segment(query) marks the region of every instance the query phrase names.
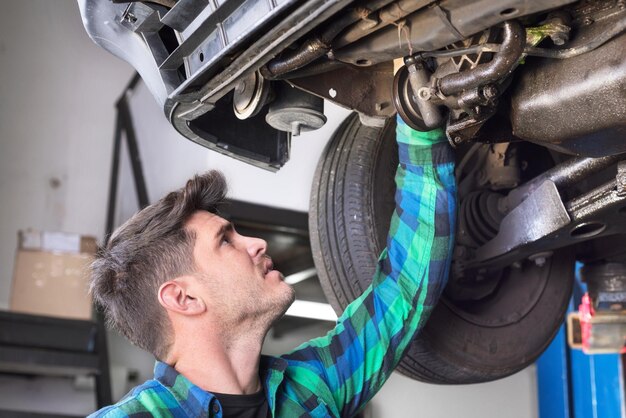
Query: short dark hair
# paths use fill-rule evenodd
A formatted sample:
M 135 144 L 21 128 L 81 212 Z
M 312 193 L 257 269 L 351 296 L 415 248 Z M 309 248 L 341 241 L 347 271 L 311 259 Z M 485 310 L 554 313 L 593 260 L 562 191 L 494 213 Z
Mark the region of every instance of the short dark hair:
M 194 271 L 193 250 L 196 235 L 184 227 L 187 221 L 196 211 L 208 211 L 216 214 L 226 195 L 226 181 L 219 171 L 210 171 L 189 180 L 183 188 L 173 192 L 137 213 L 114 232 L 105 247 L 100 248 L 91 267 L 91 278 L 90 291 L 95 303 L 103 310 L 108 324 L 119 331 L 134 344 L 150 352 L 158 359 L 165 359 L 172 342 L 171 325 L 167 316 L 158 301 L 157 292 L 161 284 L 171 279 Z

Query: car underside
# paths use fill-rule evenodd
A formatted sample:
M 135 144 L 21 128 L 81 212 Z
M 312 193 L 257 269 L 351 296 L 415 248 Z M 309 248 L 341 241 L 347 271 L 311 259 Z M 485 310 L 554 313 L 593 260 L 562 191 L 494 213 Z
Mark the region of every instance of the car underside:
M 393 206 L 393 175 L 397 161 L 393 138 L 396 114 L 415 130 L 443 129 L 456 154 L 459 207 L 457 238 L 449 284 L 431 319 L 401 363 L 400 370 L 413 378 L 435 383 L 468 383 L 492 380 L 512 374 L 534 361 L 548 345 L 562 322 L 570 296 L 576 260 L 585 264 L 584 271 L 596 311 L 626 312 L 626 3 L 622 0 L 575 1 L 468 0 L 308 0 L 196 0 L 114 1 L 80 0 L 81 13 L 87 31 L 97 44 L 130 63 L 139 73 L 177 131 L 198 144 L 273 172 L 288 163 L 291 137 L 323 126 L 325 99 L 355 111 L 335 133 L 319 163 L 312 192 L 310 216 L 313 255 L 326 296 L 338 313 L 368 285 L 384 242 Z M 610 293 L 614 303 L 607 309 L 600 296 Z M 349 189 L 356 184 L 363 192 L 350 197 Z

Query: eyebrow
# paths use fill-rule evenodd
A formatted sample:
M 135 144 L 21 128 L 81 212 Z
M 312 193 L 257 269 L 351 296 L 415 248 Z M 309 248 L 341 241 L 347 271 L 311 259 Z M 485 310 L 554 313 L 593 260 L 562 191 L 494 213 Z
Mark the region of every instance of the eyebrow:
M 234 230 L 234 226 L 232 222 L 226 222 L 228 223 L 223 223 L 217 232 L 216 231 L 215 237 L 216 239 L 226 234 L 226 233 Z

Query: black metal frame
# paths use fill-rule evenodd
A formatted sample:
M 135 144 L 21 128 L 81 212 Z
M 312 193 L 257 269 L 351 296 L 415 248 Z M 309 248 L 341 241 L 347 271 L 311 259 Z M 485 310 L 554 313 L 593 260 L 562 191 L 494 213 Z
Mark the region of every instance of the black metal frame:
M 117 201 L 117 194 L 119 174 L 119 166 L 123 133 L 125 136 L 132 167 L 138 201 L 141 209 L 149 204 L 149 200 L 135 132 L 128 102 L 128 93 L 134 90 L 140 80 L 140 75 L 136 72 L 116 103 L 117 112 L 115 125 L 114 144 L 110 177 L 106 224 L 105 229 L 105 245 L 114 229 L 114 224 L 115 208 Z
M 93 321 L 66 319 L 0 311 L 0 369 L 3 373 L 20 375 L 71 376 L 87 374 L 94 375 L 96 386 L 96 402 L 99 408 L 112 402 L 110 383 L 110 375 L 104 326 L 101 320 Z M 0 410 L 0 416 L 38 416 L 55 417 L 60 415 L 38 414 Z

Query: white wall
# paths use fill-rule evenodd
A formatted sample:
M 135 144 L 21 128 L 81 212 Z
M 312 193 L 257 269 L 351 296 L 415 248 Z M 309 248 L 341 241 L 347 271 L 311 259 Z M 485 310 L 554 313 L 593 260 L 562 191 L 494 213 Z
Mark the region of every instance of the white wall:
M 0 233 L 0 308 L 7 308 L 17 230 L 29 227 L 46 230 L 59 230 L 101 236 L 104 228 L 114 117 L 113 103 L 133 72 L 127 65 L 94 46 L 83 29 L 76 3 L 70 0 L 61 1 L 30 0 L 19 2 L 5 2 L 0 17 L 0 143 L 0 190 L 1 202 Z
M 532 366 L 510 377 L 494 382 L 473 385 L 451 386 L 445 386 L 425 384 L 413 381 L 405 376 L 394 372 L 392 376 L 370 403 L 371 413 L 371 418 L 450 418 L 454 417 L 471 418 L 529 418 L 538 416 L 535 367 Z
M 29 227 L 50 230 L 63 230 L 102 237 L 105 219 L 114 117 L 114 102 L 132 74 L 131 68 L 91 43 L 83 29 L 74 0 L 6 2 L 0 15 L 0 185 L 1 206 L 0 227 L 0 308 L 7 308 L 17 229 Z M 313 169 L 327 139 L 347 112 L 336 107 L 327 107 L 328 123 L 322 130 L 293 139 L 291 161 L 277 174 L 262 171 L 202 148 L 180 137 L 164 120 L 161 111 L 141 86 L 131 98 L 150 197 L 154 200 L 173 188 L 181 186 L 190 175 L 211 168 L 223 169 L 230 183 L 230 197 L 280 207 L 306 211 Z M 536 416 L 536 390 L 533 368 L 504 380 L 483 385 L 454 387 L 426 385 L 395 375 L 372 403 L 373 417 L 501 417 L 528 418 Z M 73 391 L 71 382 L 54 379 L 44 382 L 0 378 L 0 409 L 25 402 L 38 409 L 62 412 L 87 413 L 93 409 L 93 400 L 82 391 Z M 120 378 L 128 368 L 137 369 L 141 381 L 150 375 L 153 362 L 150 356 L 126 343 L 121 337 L 112 334 L 109 340 L 111 361 L 116 380 L 114 395 L 120 397 L 125 388 Z M 315 335 L 304 334 L 268 343 L 267 352 L 279 352 Z M 124 200 L 119 215 L 132 211 L 135 204 L 126 183 L 123 187 Z M 64 412 L 56 398 L 67 396 L 69 400 L 74 392 L 78 395 Z M 53 188 L 56 178 L 61 183 Z

